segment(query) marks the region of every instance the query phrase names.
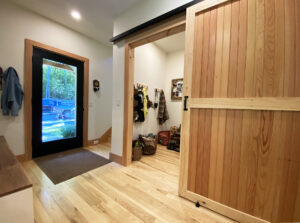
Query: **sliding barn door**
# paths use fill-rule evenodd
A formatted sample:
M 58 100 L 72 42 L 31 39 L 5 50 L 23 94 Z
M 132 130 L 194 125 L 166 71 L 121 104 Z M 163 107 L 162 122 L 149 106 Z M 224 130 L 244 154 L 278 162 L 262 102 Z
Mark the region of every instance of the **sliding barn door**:
M 188 9 L 187 17 L 184 95 L 188 97 L 182 123 L 182 145 L 179 195 L 191 200 L 218 212 L 242 222 L 291 222 L 300 221 L 300 80 L 300 0 L 206 0 Z

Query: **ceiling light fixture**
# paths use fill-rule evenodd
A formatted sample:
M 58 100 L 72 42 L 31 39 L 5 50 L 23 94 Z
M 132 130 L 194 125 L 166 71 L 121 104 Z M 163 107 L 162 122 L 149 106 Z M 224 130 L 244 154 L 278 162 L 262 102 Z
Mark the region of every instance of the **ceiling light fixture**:
M 78 11 L 74 10 L 71 11 L 71 16 L 76 20 L 80 20 L 81 19 L 81 15 Z

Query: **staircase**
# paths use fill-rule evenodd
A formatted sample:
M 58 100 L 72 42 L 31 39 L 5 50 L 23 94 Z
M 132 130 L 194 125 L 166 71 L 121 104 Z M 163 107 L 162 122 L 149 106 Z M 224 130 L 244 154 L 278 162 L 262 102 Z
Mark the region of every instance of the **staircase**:
M 98 138 L 93 140 L 89 140 L 89 146 L 93 146 L 99 144 L 106 144 L 108 146 L 112 145 L 111 144 L 111 136 L 112 132 L 111 129 L 113 128 L 109 128 L 102 136 Z
M 110 128 L 110 130 L 107 135 L 106 142 L 108 145 L 111 145 L 111 140 L 112 128 Z
M 111 138 L 112 128 L 109 128 L 101 137 L 99 140 L 100 143 L 105 144 L 110 146 L 111 144 Z

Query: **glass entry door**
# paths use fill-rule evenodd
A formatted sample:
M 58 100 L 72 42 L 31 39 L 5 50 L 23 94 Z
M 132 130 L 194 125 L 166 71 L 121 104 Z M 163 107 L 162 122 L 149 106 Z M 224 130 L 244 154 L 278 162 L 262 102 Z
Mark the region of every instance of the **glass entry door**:
M 83 62 L 48 51 L 37 48 L 33 49 L 33 92 L 32 104 L 33 136 L 33 157 L 36 157 L 75 148 L 82 146 L 83 104 Z

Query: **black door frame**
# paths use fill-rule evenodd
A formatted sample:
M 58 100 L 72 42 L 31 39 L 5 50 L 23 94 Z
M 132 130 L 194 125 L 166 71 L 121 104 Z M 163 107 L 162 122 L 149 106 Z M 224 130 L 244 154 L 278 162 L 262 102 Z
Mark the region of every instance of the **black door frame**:
M 37 157 L 63 151 L 75 148 L 82 147 L 83 143 L 83 102 L 84 70 L 84 66 L 83 62 L 75 59 L 52 52 L 47 50 L 34 47 L 33 52 L 32 89 L 32 147 L 32 152 L 33 157 Z M 42 142 L 42 84 L 43 76 L 42 78 L 43 69 L 42 67 L 43 63 L 43 59 L 47 59 L 59 62 L 73 66 L 77 66 L 77 84 L 76 95 L 77 93 L 76 102 L 76 137 L 58 140 L 46 142 Z
M 25 92 L 24 97 L 24 122 L 25 150 L 24 154 L 19 155 L 17 159 L 24 161 L 32 159 L 32 64 L 33 46 L 38 48 L 47 50 L 62 55 L 82 61 L 84 64 L 84 99 L 83 104 L 84 102 L 83 121 L 83 147 L 87 147 L 89 145 L 88 136 L 88 113 L 89 107 L 88 109 L 89 93 L 89 59 L 54 47 L 35 41 L 29 39 L 25 39 L 25 59 L 24 92 Z

